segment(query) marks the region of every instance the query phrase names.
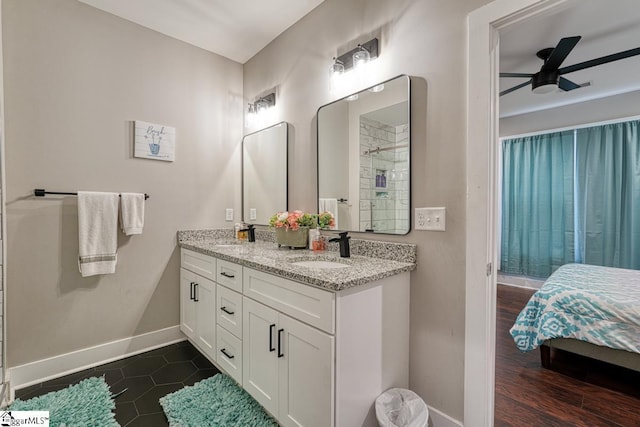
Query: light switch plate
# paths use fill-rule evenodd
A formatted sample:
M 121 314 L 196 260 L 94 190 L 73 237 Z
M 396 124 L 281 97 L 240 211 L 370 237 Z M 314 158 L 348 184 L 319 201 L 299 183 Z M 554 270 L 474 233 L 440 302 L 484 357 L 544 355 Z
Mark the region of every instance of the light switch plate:
M 442 231 L 446 230 L 446 207 L 433 207 L 431 208 L 415 208 L 414 226 L 415 230 Z
M 250 218 L 250 220 L 256 220 L 257 216 L 256 208 L 250 208 L 249 212 Z
M 232 208 L 226 208 L 225 219 L 227 221 L 233 221 L 233 216 L 234 212 Z

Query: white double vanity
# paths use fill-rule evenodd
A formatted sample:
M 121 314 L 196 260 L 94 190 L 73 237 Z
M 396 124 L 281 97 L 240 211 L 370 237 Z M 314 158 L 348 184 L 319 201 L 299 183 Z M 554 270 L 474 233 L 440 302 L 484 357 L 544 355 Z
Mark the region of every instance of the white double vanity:
M 221 237 L 223 230 L 180 232 L 181 260 L 180 287 L 181 329 L 195 346 L 220 369 L 233 378 L 283 426 L 347 427 L 375 425 L 374 399 L 390 387 L 408 387 L 409 339 L 409 272 L 415 268 L 415 245 L 362 241 L 354 241 L 352 251 L 380 256 L 353 255 L 349 258 L 340 258 L 337 252 L 314 253 L 310 251 L 281 249 L 274 243 L 263 241 L 238 243 Z

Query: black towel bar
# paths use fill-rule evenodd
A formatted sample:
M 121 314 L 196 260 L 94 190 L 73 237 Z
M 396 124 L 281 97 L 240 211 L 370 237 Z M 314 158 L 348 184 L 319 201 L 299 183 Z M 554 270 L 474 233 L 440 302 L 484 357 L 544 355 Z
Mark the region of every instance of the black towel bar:
M 43 189 L 34 189 L 34 196 L 40 197 L 44 197 L 46 194 L 61 195 L 73 195 L 77 196 L 77 192 L 59 192 L 47 191 Z M 145 200 L 149 199 L 149 195 L 145 193 Z

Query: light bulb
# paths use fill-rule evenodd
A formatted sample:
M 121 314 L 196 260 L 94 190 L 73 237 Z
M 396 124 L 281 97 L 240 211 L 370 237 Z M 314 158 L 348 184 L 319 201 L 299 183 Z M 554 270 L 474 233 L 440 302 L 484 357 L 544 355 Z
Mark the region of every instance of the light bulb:
M 245 127 L 250 128 L 254 126 L 255 124 L 256 113 L 255 112 L 255 108 L 254 104 L 250 103 L 249 102 L 248 111 L 246 116 L 246 120 Z
M 256 102 L 255 111 L 256 109 L 256 114 L 260 114 L 264 112 L 268 107 L 268 105 L 266 101 L 262 99 L 260 99 Z
M 358 49 L 353 55 L 353 66 L 356 70 L 360 68 L 366 64 L 370 61 L 370 54 L 366 48 L 359 44 Z
M 342 83 L 342 79 L 344 72 L 344 65 L 341 61 L 334 57 L 333 62 L 330 68 L 330 91 L 334 91 L 340 89 Z

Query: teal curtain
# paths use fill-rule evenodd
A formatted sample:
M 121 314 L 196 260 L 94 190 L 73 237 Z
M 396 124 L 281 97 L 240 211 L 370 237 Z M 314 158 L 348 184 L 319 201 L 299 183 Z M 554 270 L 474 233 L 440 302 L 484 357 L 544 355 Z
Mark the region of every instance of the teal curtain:
M 573 131 L 567 131 L 506 140 L 503 141 L 503 173 L 501 247 L 501 272 L 519 274 L 535 277 L 547 277 L 561 265 L 574 261 L 574 159 L 573 155 L 574 145 Z
M 636 269 L 640 269 L 640 145 L 638 131 L 639 121 L 632 121 L 580 129 L 576 135 L 576 176 L 577 182 L 576 199 L 576 215 L 579 233 L 580 247 L 577 256 L 577 261 L 591 264 Z

